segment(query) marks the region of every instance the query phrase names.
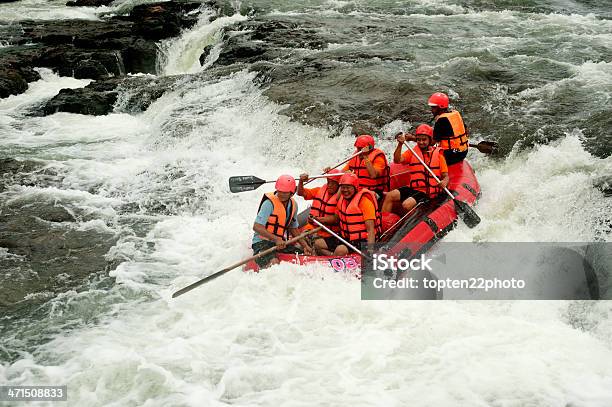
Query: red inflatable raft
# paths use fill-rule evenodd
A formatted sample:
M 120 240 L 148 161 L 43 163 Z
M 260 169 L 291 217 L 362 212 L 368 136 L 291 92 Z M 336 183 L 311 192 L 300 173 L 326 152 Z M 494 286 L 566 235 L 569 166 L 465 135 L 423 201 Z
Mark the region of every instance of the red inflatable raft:
M 456 226 L 458 218 L 454 203 L 447 194 L 443 193 L 436 198 L 424 204 L 418 205 L 405 219 L 383 235 L 383 243 L 385 243 L 385 251 L 392 254 L 402 252 L 402 257 L 410 257 L 418 255 L 426 251 L 434 244 Z M 480 195 L 480 186 L 473 170 L 469 163 L 464 161 L 448 166 L 450 180 L 448 188 L 458 199 L 472 206 Z M 337 272 L 345 272 L 358 273 L 360 266 L 360 256 L 355 254 L 340 257 L 336 256 L 310 256 L 278 253 L 278 258 L 283 262 L 301 265 L 316 263 L 322 264 Z M 407 172 L 407 166 L 399 164 L 391 164 L 391 189 L 406 185 L 410 178 Z M 248 262 L 244 269 L 258 271 L 258 267 L 255 261 Z M 383 218 L 383 224 L 391 222 Z

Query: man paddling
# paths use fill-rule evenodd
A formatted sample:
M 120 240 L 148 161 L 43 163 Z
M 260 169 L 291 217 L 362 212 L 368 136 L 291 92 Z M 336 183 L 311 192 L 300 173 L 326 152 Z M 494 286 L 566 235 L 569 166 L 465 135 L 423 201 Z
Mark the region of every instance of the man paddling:
M 433 146 L 433 130 L 430 125 L 423 124 L 417 127 L 415 134 L 417 145 L 414 150 L 440 180 L 439 184 L 429 172 L 412 153 L 409 149 L 402 154 L 401 150 L 406 140 L 405 136 L 401 134 L 397 136 L 398 143 L 394 153 L 394 163 L 407 165 L 410 172 L 410 184 L 387 193 L 382 206 L 382 213 L 392 212 L 395 204 L 401 201 L 402 207 L 408 212 L 419 202 L 424 202 L 437 196 L 448 184 L 449 180 L 447 164 L 441 150 Z
M 381 232 L 381 219 L 376 194 L 366 188 L 359 189 L 360 185 L 360 181 L 356 174 L 350 173 L 345 173 L 340 180 L 340 197 L 338 201 L 336 213 L 332 219 L 324 218 L 320 222 L 338 223 L 341 237 L 348 241 L 354 246 L 359 248 L 359 246 L 365 243 L 368 247 L 368 251 L 372 251 L 374 243 Z M 349 253 L 349 248 L 344 244 L 339 244 L 334 250 L 333 255 L 338 256 L 342 256 Z
M 309 179 L 308 174 L 300 174 L 297 190 L 297 195 L 301 196 L 306 200 L 313 200 L 309 216 L 324 224 L 325 219 L 333 221 L 339 196 L 339 181 L 342 176 L 342 172 L 337 169 L 332 169 L 327 172 L 330 174 L 338 174 L 337 176 L 329 177 L 325 186 L 313 188 L 304 188 L 304 182 Z M 313 238 L 313 247 L 317 254 L 330 256 L 339 243 L 337 239 L 328 232 L 321 230 Z M 303 228 L 304 231 L 312 229 L 316 227 L 310 220 Z M 339 233 L 340 229 L 337 225 L 327 224 L 333 232 Z
M 450 165 L 462 161 L 467 156 L 469 143 L 468 134 L 461 115 L 458 111 L 449 109 L 449 99 L 446 94 L 438 92 L 431 95 L 428 102 L 435 121 L 433 133 L 433 138 L 443 152 L 447 164 Z
M 367 188 L 377 195 L 377 200 L 382 201 L 384 194 L 389 189 L 389 168 L 385 154 L 382 150 L 375 148 L 375 139 L 370 135 L 361 135 L 356 138 L 354 145 L 357 152 L 361 152 L 361 154 L 353 158 L 347 163 L 343 169 L 344 172 L 351 171 L 357 175 L 361 186 Z M 325 171 L 330 170 L 327 167 Z
M 285 243 L 287 235 L 295 236 L 299 235 L 297 216 L 297 206 L 295 201 L 292 197 L 296 190 L 296 184 L 294 178 L 289 175 L 280 175 L 275 184 L 275 192 L 266 193 L 262 198 L 253 227 L 254 234 L 252 242 L 253 255 L 276 245 L 280 250 L 261 257 L 255 260 L 260 268 L 265 268 L 280 263 L 275 253 L 304 253 L 308 255 L 313 255 L 312 249 L 304 239 L 299 240 L 302 249 Z

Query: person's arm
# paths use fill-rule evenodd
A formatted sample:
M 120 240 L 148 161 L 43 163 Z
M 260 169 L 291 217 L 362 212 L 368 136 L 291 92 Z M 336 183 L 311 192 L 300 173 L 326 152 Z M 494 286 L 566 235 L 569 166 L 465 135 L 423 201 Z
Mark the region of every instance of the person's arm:
M 443 189 L 447 187 L 450 180 L 447 172 L 443 172 L 445 173 L 442 173 L 442 178 L 438 186 Z
M 373 250 L 376 239 L 376 230 L 375 226 L 376 218 L 376 210 L 374 202 L 369 199 L 363 199 L 359 206 L 362 212 L 367 233 L 367 237 L 368 249 L 369 251 Z
M 394 149 L 393 159 L 394 163 L 399 164 L 403 163 L 402 162 L 402 151 L 403 144 L 406 139 L 404 135 L 403 134 L 399 134 L 396 139 L 397 139 L 398 143 L 395 150 Z
M 439 158 L 440 171 L 442 176 L 441 177 L 441 181 L 438 185 L 439 187 L 443 189 L 447 187 L 450 180 L 449 177 L 448 172 L 448 168 L 444 155 L 440 153 Z
M 298 242 L 301 246 L 303 248 L 304 254 L 309 255 L 313 255 L 313 251 L 311 247 L 309 245 L 304 238 L 298 240 Z M 289 232 L 292 237 L 295 237 L 300 235 L 300 233 L 299 228 L 289 228 Z
M 337 214 L 333 214 L 325 216 L 321 217 L 317 217 L 313 216 L 311 217 L 315 219 L 319 222 L 328 225 L 334 225 L 339 223 L 339 218 Z
M 302 174 L 300 174 L 297 189 L 297 195 L 300 196 L 304 197 L 304 182 L 308 180 L 308 174 L 304 173 Z
M 331 225 L 338 223 L 338 216 L 334 214 L 332 215 L 328 215 L 320 217 L 313 216 L 311 217 L 315 219 L 319 222 L 324 224 Z
M 267 230 L 265 226 L 259 223 L 255 222 L 253 226 L 253 231 L 261 236 L 263 238 L 275 242 L 278 247 L 281 248 L 285 247 L 286 244 L 284 239 L 275 235 Z
M 369 159 L 368 154 L 371 150 L 367 147 L 363 147 L 365 148 L 361 151 L 365 154 L 364 155 L 362 159 L 368 172 L 368 174 L 370 178 L 374 178 L 378 177 L 378 172 Z
M 376 239 L 375 220 L 366 220 L 365 223 L 366 228 L 367 232 L 368 235 L 367 240 L 368 251 L 373 251 Z
M 352 161 L 352 160 L 350 161 L 342 167 L 341 171 L 344 172 L 348 172 L 350 169 L 350 164 Z M 328 166 L 323 169 L 323 173 L 327 173 L 333 168 Z
M 265 226 L 269 218 L 273 211 L 273 204 L 267 199 L 262 205 L 258 213 L 253 226 L 253 231 L 259 235 L 264 239 L 275 242 L 279 248 L 284 247 L 284 239 L 275 235 L 267 230 Z

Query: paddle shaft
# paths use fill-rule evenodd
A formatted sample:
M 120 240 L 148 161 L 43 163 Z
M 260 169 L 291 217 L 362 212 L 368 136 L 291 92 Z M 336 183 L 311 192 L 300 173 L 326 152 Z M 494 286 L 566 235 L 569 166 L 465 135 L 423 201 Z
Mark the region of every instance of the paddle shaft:
M 478 215 L 474 211 L 467 203 L 457 199 L 445 186 L 444 190 L 450 197 L 454 201 L 457 212 L 462 218 L 464 222 L 468 227 L 472 228 L 478 225 L 481 221 Z M 408 143 L 404 142 L 404 143 L 417 158 L 419 161 L 428 171 L 439 184 L 440 181 L 439 179 L 433 172 L 415 152 Z
M 350 248 L 362 256 L 366 257 L 362 252 L 349 242 L 344 239 L 327 227 L 324 224 L 313 218 L 310 219 L 321 228 L 322 228 L 329 233 L 335 237 Z
M 421 158 L 406 141 L 404 143 L 411 152 L 428 171 L 439 184 L 441 181 L 429 167 Z M 445 192 L 446 192 L 454 201 L 455 197 L 448 189 L 449 188 L 444 187 Z
M 212 280 L 234 269 L 251 261 L 266 255 L 275 251 L 279 248 L 276 246 L 265 250 L 257 254 L 210 275 L 198 281 L 175 292 L 172 296 L 173 299 L 188 292 L 207 282 Z M 305 237 L 311 234 L 316 232 L 321 229 L 321 227 L 317 227 L 301 234 L 286 241 L 286 245 L 296 242 Z
M 330 167 L 330 170 L 338 167 L 343 164 L 347 163 L 347 162 L 361 154 L 361 150 L 350 157 L 332 167 Z M 311 180 L 310 178 L 308 181 L 304 182 L 304 185 L 312 181 Z M 336 175 L 338 174 L 333 174 Z
M 338 174 L 320 174 L 322 175 L 310 176 L 307 182 L 309 182 L 312 180 L 322 178 L 326 178 L 331 177 L 338 176 Z M 273 183 L 277 181 L 275 180 L 271 180 L 273 181 L 265 181 L 264 184 L 269 183 Z M 297 181 L 299 181 L 299 178 L 293 178 Z

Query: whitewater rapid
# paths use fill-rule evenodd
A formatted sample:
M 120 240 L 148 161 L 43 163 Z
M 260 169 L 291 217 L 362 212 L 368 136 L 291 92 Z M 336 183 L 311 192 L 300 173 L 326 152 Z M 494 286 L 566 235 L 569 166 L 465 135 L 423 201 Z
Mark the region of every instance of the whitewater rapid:
M 221 79 L 210 79 L 198 68 L 196 48 L 221 40 L 216 30 L 241 18 L 234 15 L 211 30 L 202 22 L 166 48 L 186 56 L 179 65 L 165 65 L 166 74 L 191 73 L 141 114 L 115 113 L 97 117 L 60 113 L 45 117 L 31 117 L 26 112 L 62 88 L 86 86 L 90 81 L 62 77 L 41 69 L 42 80 L 31 84 L 26 93 L 0 100 L 0 151 L 10 151 L 17 157 L 38 160 L 62 177 L 61 186 L 15 186 L 1 194 L 4 200 L 44 200 L 90 216 L 70 226 L 114 234 L 119 239 L 105 257 L 120 264 L 108 273 L 47 301 L 40 309 L 40 318 L 20 321 L 15 332 L 2 338 L 1 348 L 21 353 L 17 361 L 0 361 L 0 383 L 68 385 L 68 406 L 123 405 L 164 406 L 267 405 L 308 405 L 405 406 L 567 406 L 604 407 L 612 404 L 612 311 L 608 302 L 407 302 L 361 301 L 358 281 L 317 268 L 280 265 L 258 275 L 234 271 L 179 298 L 171 299 L 171 293 L 250 254 L 251 227 L 264 186 L 255 193 L 229 194 L 228 177 L 251 174 L 270 180 L 282 173 L 314 172 L 352 153 L 352 135 L 297 123 L 280 113 L 284 107 L 269 100 L 254 82 L 255 74 L 242 70 Z M 444 239 L 452 241 L 610 241 L 610 227 L 599 221 L 612 207 L 594 183 L 612 172 L 612 158 L 596 158 L 583 148 L 581 131 L 574 131 L 553 142 L 525 150 L 516 149 L 506 159 L 492 159 L 472 151 L 468 157 L 478 175 L 483 194 L 475 209 L 484 221 L 472 230 L 461 224 Z M 386 135 L 410 127 L 411 123 L 393 122 L 385 128 Z M 394 147 L 389 140 L 380 143 L 387 153 Z M 24 336 L 39 342 L 26 347 Z M 597 80 L 598 71 L 584 80 Z

